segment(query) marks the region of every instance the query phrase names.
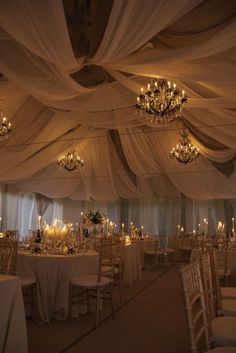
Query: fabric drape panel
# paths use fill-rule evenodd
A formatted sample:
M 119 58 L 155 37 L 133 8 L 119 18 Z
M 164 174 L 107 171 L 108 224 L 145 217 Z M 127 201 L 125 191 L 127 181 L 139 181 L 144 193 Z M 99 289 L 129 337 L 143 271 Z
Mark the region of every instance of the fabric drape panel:
M 194 229 L 200 235 L 204 230 L 204 219 L 208 220 L 208 230 L 210 234 L 216 234 L 219 220 L 225 224 L 228 216 L 228 205 L 230 205 L 231 213 L 228 222 L 228 231 L 230 231 L 231 223 L 231 217 L 236 217 L 236 202 L 234 198 L 226 201 L 221 199 L 215 200 L 196 200 L 188 198 L 181 199 L 181 194 L 175 196 L 161 197 L 152 196 L 133 199 L 128 200 L 128 208 L 119 200 L 111 202 L 103 201 L 76 201 L 68 199 L 47 199 L 43 198 L 45 202 L 39 204 L 45 209 L 42 220 L 51 225 L 57 218 L 66 222 L 72 222 L 76 227 L 81 225 L 81 212 L 87 213 L 91 210 L 95 211 L 98 209 L 117 225 L 116 232 L 121 228 L 121 223 L 125 222 L 125 227 L 128 231 L 132 221 L 139 228 L 144 227 L 144 234 L 163 235 L 169 236 L 177 233 L 177 225 L 181 223 L 181 219 L 185 218 L 186 231 L 191 233 Z M 43 196 L 24 192 L 12 187 L 2 187 L 0 194 L 0 208 L 2 211 L 1 215 L 3 223 L 3 230 L 8 229 L 18 229 L 20 237 L 24 237 L 28 235 L 30 230 L 34 230 L 38 228 L 38 218 L 39 212 L 37 206 L 39 196 L 41 201 Z M 181 209 L 185 211 L 181 217 Z M 184 208 L 180 207 L 184 201 Z
M 46 211 L 50 204 L 51 200 L 48 198 L 40 194 L 36 194 L 36 199 L 37 209 L 39 216 L 43 217 Z
M 76 57 L 73 45 L 76 41 L 67 27 L 68 17 L 61 0 L 39 1 L 17 1 L 13 3 L 4 1 L 0 5 L 0 73 L 0 94 L 4 101 L 3 110 L 13 127 L 11 137 L 0 146 L 0 182 L 9 184 L 26 192 L 39 193 L 51 198 L 68 198 L 88 202 L 93 200 L 114 202 L 119 199 L 133 199 L 145 197 L 178 197 L 181 192 L 192 199 L 231 199 L 236 197 L 236 176 L 234 162 L 236 150 L 235 129 L 236 109 L 236 10 L 234 1 L 170 0 L 115 0 L 106 13 L 108 20 L 103 25 L 95 54 L 89 57 Z M 146 87 L 149 77 L 164 77 L 177 84 L 177 88 L 185 90 L 189 100 L 182 112 L 192 141 L 201 151 L 200 159 L 185 167 L 169 157 L 170 150 L 178 143 L 181 124 L 175 122 L 168 126 L 156 126 L 145 121 L 135 110 L 136 99 L 141 87 Z M 69 173 L 56 167 L 57 157 L 74 147 L 85 162 L 84 168 L 73 173 Z M 96 68 L 96 76 L 81 79 L 83 71 L 92 72 L 91 67 Z M 115 131 L 119 136 L 122 155 L 117 142 L 112 141 L 110 130 Z M 48 220 L 55 212 L 61 215 L 61 211 L 54 209 L 52 204 L 48 210 Z M 91 49 L 88 36 L 88 55 L 91 55 Z M 78 35 L 82 29 L 78 23 Z M 9 224 L 14 225 L 13 219 Z
M 188 0 L 176 1 L 167 1 L 159 0 L 155 2 L 155 6 L 153 6 L 153 1 L 148 0 L 144 2 L 141 0 L 132 0 L 128 1 L 122 0 L 115 0 L 103 39 L 98 50 L 91 62 L 98 63 L 113 61 L 132 53 L 147 43 L 147 41 L 171 23 L 175 21 L 196 6 L 201 3 L 202 0 L 194 0 L 190 2 Z M 143 16 L 139 16 L 141 12 Z

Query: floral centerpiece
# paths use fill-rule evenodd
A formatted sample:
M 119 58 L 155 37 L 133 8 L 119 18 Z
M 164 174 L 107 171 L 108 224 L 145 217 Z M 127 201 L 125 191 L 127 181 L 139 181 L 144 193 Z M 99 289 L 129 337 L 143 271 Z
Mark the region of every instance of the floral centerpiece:
M 94 212 L 90 210 L 87 214 L 84 215 L 83 220 L 83 224 L 84 224 L 88 226 L 92 226 L 94 227 L 93 232 L 95 235 L 97 232 L 96 226 L 98 225 L 102 226 L 106 221 L 106 215 L 99 212 L 101 211 L 98 210 Z

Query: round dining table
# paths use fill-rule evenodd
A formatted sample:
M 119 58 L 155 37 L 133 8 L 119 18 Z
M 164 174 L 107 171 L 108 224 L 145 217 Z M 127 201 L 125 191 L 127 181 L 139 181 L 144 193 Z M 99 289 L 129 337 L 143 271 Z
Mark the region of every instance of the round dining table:
M 20 282 L 18 277 L 0 274 L 0 352 L 9 353 L 27 353 L 28 351 L 27 333 L 24 307 Z
M 17 275 L 24 275 L 35 276 L 37 281 L 36 288 L 36 307 L 35 318 L 41 323 L 50 321 L 52 319 L 66 319 L 68 312 L 69 290 L 69 283 L 71 278 L 76 275 L 93 274 L 97 273 L 98 265 L 98 253 L 91 251 L 90 251 L 67 255 L 57 254 L 39 254 L 27 252 L 19 252 L 17 259 Z

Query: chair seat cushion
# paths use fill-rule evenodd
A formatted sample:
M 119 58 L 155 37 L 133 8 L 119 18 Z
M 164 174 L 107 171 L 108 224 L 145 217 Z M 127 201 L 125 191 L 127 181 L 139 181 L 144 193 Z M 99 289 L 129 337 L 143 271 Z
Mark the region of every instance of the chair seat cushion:
M 165 254 L 165 250 L 156 250 L 158 251 L 152 250 L 146 250 L 144 254 L 147 255 L 154 255 L 152 256 L 159 255 L 164 255 Z
M 176 253 L 175 252 L 175 250 L 171 248 L 166 248 L 165 251 L 165 253 L 170 254 Z
M 102 266 L 101 269 L 102 274 L 111 273 L 112 271 L 112 266 Z M 114 274 L 117 274 L 119 271 L 120 270 L 116 267 L 114 267 L 113 270 Z
M 236 316 L 236 300 L 234 299 L 223 299 L 221 305 L 222 303 L 223 315 L 226 316 Z
M 33 285 L 36 284 L 36 277 L 32 276 L 18 276 L 20 281 L 20 283 L 22 287 L 27 286 Z
M 220 287 L 221 293 L 222 298 L 225 299 L 235 298 L 236 300 L 236 287 Z
M 219 347 L 212 349 L 206 352 L 207 353 L 236 353 L 236 347 Z
M 212 336 L 213 342 L 217 343 L 218 345 L 225 346 L 236 346 L 236 317 L 218 317 L 212 320 Z
M 71 284 L 83 287 L 91 287 L 91 288 L 99 286 L 103 286 L 107 285 L 111 283 L 111 279 L 109 277 L 101 276 L 101 280 L 99 284 L 98 281 L 97 283 L 98 277 L 97 275 L 87 274 L 89 275 L 84 275 L 72 277 L 70 282 Z
M 217 272 L 219 276 L 231 276 L 231 271 L 229 268 L 226 272 L 224 269 L 217 269 Z

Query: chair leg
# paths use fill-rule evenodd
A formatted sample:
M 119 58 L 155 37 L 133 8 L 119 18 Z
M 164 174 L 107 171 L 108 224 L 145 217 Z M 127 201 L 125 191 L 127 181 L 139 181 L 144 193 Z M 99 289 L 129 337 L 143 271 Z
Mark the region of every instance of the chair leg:
M 100 302 L 100 288 L 98 285 L 97 290 L 97 296 L 96 311 L 96 328 L 100 327 L 99 326 L 99 318 Z
M 68 313 L 68 319 L 70 322 L 71 318 L 71 313 L 72 299 L 72 287 L 70 283 L 69 285 L 69 298 Z
M 122 274 L 120 269 L 119 272 L 119 290 L 120 302 L 122 303 L 123 302 L 122 297 L 122 293 L 121 289 L 122 283 Z
M 113 303 L 113 295 L 112 288 L 112 284 L 110 284 L 110 298 L 111 308 L 112 314 L 112 318 L 115 319 L 115 315 Z
M 35 283 L 32 287 L 32 318 L 34 322 L 35 320 L 35 306 L 36 302 L 35 304 L 36 290 L 36 285 Z
M 90 293 L 88 288 L 86 291 L 86 300 L 87 310 L 87 314 L 89 314 L 90 310 Z

